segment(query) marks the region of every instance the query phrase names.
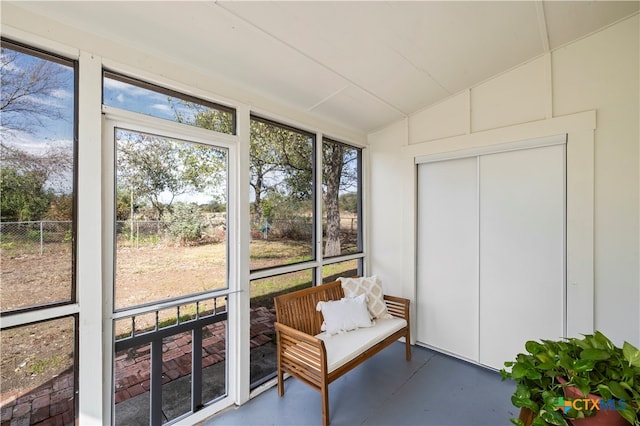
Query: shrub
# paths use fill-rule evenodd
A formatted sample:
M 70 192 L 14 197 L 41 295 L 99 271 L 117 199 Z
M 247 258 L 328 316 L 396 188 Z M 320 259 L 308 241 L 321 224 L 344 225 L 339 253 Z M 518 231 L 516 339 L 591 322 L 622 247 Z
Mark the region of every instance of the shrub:
M 202 232 L 205 225 L 202 215 L 198 206 L 189 204 L 180 203 L 175 205 L 172 212 L 167 219 L 168 223 L 167 232 L 182 244 L 186 244 L 196 242 L 200 240 L 202 236 Z

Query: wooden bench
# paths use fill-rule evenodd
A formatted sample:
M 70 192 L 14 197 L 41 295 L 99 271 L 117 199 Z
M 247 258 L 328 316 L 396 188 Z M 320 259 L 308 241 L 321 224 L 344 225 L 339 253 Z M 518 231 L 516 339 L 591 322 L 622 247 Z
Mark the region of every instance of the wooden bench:
M 275 327 L 277 336 L 278 392 L 279 396 L 284 396 L 284 374 L 287 373 L 321 392 L 322 406 L 322 421 L 325 426 L 329 425 L 329 408 L 328 385 L 378 352 L 404 336 L 405 340 L 406 361 L 411 359 L 409 308 L 409 299 L 384 295 L 387 308 L 393 319 L 376 320 L 376 324 L 369 328 L 362 328 L 328 338 L 321 336 L 322 314 L 315 309 L 319 301 L 339 300 L 345 296 L 340 281 L 325 284 L 275 297 L 276 319 Z M 356 341 L 359 333 L 369 333 L 358 337 L 376 335 L 376 327 L 383 328 L 391 323 L 395 326 L 393 330 L 401 326 L 398 330 L 389 335 L 376 338 L 362 346 L 362 350 L 337 363 L 332 360 L 332 339 L 338 336 L 346 336 L 350 340 Z M 398 318 L 404 320 L 404 325 L 400 322 Z

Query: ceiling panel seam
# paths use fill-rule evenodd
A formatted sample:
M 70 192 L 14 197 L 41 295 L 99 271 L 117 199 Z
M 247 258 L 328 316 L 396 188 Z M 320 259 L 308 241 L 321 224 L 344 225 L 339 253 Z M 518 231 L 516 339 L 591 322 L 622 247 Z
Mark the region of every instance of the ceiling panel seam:
M 446 87 L 437 79 L 436 79 L 428 69 L 421 67 L 413 62 L 409 57 L 403 54 L 400 50 L 393 47 L 393 46 L 387 45 L 390 49 L 402 58 L 412 67 L 417 71 L 422 74 L 426 75 L 428 79 L 434 82 L 438 86 L 446 93 L 450 96 L 453 92 Z
M 538 24 L 541 39 L 544 52 L 550 52 L 550 45 L 547 25 L 546 22 L 546 18 L 544 9 L 544 5 L 542 1 L 535 2 L 535 6 Z
M 321 105 L 325 103 L 339 94 L 344 91 L 350 86 L 346 85 L 328 95 L 307 109 L 308 111 L 312 111 Z
M 398 107 L 350 79 L 324 63 L 273 34 L 236 12 L 226 7 L 220 3 L 216 2 L 211 4 L 216 6 L 227 12 L 266 35 L 313 62 L 343 79 L 354 87 L 359 89 L 404 117 L 408 117 L 408 113 L 402 110 Z M 313 108 L 317 107 L 319 103 L 313 106 Z

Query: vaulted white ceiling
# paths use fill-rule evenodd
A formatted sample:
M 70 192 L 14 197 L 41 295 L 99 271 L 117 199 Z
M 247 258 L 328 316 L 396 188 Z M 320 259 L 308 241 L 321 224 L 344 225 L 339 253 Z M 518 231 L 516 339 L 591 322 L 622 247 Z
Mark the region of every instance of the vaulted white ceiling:
M 83 30 L 195 68 L 294 108 L 305 111 L 354 130 L 368 132 L 382 127 L 509 69 L 605 27 L 638 12 L 639 1 L 469 1 L 340 1 L 212 1 L 114 2 L 77 1 L 67 2 L 15 2 L 17 6 Z

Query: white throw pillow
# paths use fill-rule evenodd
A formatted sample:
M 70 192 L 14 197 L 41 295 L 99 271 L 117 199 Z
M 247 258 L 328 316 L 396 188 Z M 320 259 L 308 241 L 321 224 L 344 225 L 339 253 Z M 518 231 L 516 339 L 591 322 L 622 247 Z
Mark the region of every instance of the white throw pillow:
M 346 297 L 354 297 L 365 294 L 367 302 L 367 306 L 372 319 L 382 319 L 393 318 L 388 312 L 384 298 L 384 294 L 380 280 L 375 275 L 370 277 L 352 278 L 346 278 L 342 277 L 337 279 L 340 281 Z
M 322 312 L 324 321 L 322 330 L 331 335 L 352 330 L 361 327 L 369 327 L 373 325 L 368 313 L 365 296 L 364 295 L 354 298 L 344 298 L 337 301 L 322 301 L 318 302 L 316 309 Z

